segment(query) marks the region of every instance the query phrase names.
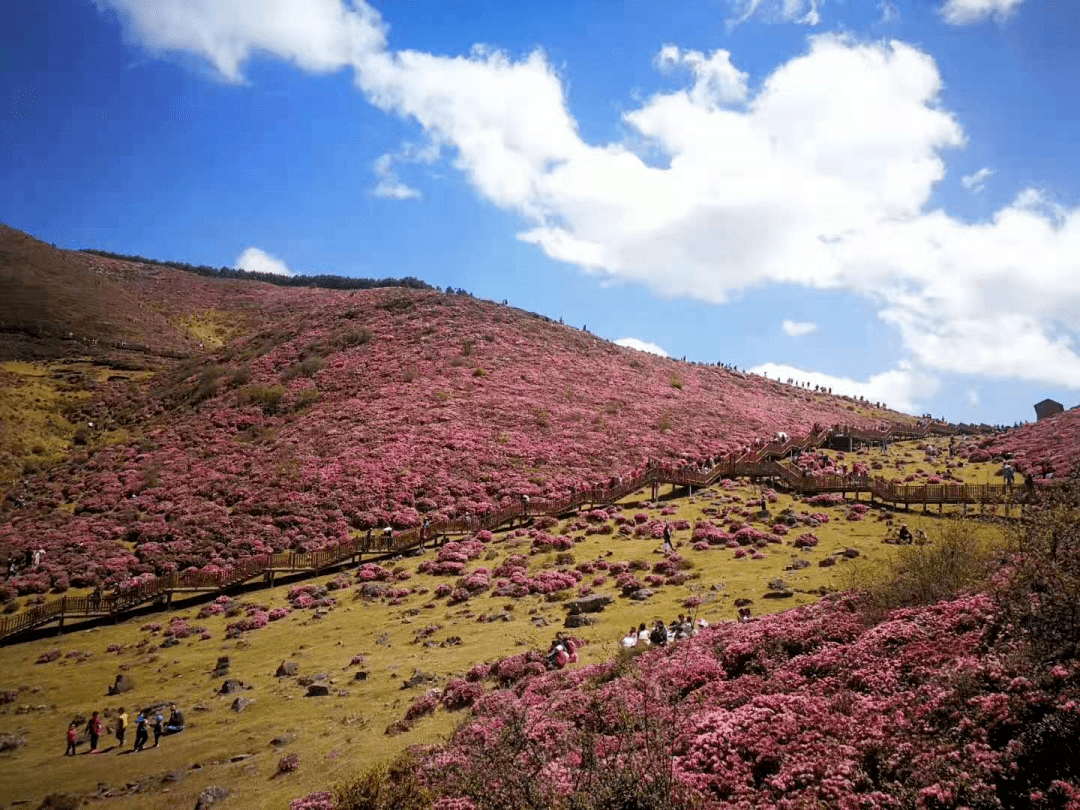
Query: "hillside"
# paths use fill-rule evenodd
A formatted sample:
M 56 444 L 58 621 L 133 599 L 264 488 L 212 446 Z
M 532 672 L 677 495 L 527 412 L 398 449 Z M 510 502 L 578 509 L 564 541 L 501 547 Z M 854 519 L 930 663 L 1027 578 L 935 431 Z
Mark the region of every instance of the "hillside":
M 870 424 L 898 414 L 871 411 L 845 398 L 828 396 L 714 366 L 689 364 L 642 354 L 525 312 L 459 295 L 409 290 L 336 291 L 266 289 L 191 277 L 182 292 L 199 298 L 186 306 L 242 313 L 258 302 L 259 329 L 250 320 L 224 347 L 169 367 L 139 389 L 121 381 L 106 387 L 81 413 L 91 429 L 85 446 L 65 463 L 25 477 L 5 505 L 0 547 L 20 549 L 32 538 L 58 569 L 16 582 L 22 592 L 38 592 L 63 583 L 62 572 L 71 570 L 70 585 L 114 584 L 135 574 L 228 564 L 231 559 L 282 547 L 316 549 L 386 521 L 399 528 L 420 523 L 422 513 L 452 515 L 486 510 L 509 498 L 557 494 L 642 467 L 650 459 L 705 459 L 782 431 L 803 432 L 817 422 Z M 136 281 L 160 294 L 167 277 Z M 233 304 L 233 286 L 245 298 Z
M 1017 470 L 1022 473 L 1031 472 L 1037 476 L 1050 472 L 1057 478 L 1063 478 L 1080 472 L 1080 409 L 1074 408 L 1049 418 L 1028 424 L 985 442 L 983 448 L 985 452 L 996 456 L 1005 453 L 1013 453 Z

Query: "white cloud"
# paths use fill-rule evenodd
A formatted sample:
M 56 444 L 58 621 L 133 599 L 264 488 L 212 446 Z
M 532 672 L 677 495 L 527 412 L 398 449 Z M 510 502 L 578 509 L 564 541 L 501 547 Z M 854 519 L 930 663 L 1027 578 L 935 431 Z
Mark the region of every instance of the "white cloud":
M 800 337 L 817 331 L 818 325 L 813 322 L 798 322 L 785 319 L 782 323 L 782 328 L 785 333 L 792 337 Z
M 718 304 L 748 287 L 780 283 L 853 292 L 876 302 L 882 319 L 896 328 L 913 359 L 926 371 L 959 371 L 1080 388 L 1080 209 L 1066 209 L 1035 190 L 1025 190 L 985 222 L 967 223 L 929 206 L 934 187 L 945 177 L 945 153 L 966 143 L 961 125 L 941 103 L 942 79 L 931 56 L 903 42 L 862 42 L 840 35 L 812 36 L 807 51 L 779 66 L 749 91 L 749 81 L 724 50 L 707 55 L 667 45 L 657 57 L 658 66 L 687 66 L 694 76 L 685 89 L 654 95 L 624 115 L 624 123 L 665 158 L 651 166 L 623 143 L 587 144 L 567 108 L 563 82 L 539 50 L 519 59 L 481 47 L 462 57 L 387 50 L 381 20 L 362 1 L 312 0 L 301 10 L 288 0 L 107 0 L 125 19 L 129 32 L 155 50 L 187 50 L 209 59 L 226 78 L 239 81 L 244 60 L 256 53 L 273 54 L 314 72 L 352 65 L 357 86 L 379 108 L 419 123 L 430 143 L 448 153 L 479 194 L 528 223 L 519 238 L 590 273 L 646 285 L 659 295 L 691 297 Z M 743 12 L 805 19 L 820 3 L 750 0 Z M 1002 13 L 1017 4 L 1000 0 L 986 14 Z
M 735 15 L 729 22 L 729 26 L 736 26 L 753 18 L 765 22 L 774 23 L 783 22 L 804 24 L 814 26 L 821 20 L 820 10 L 825 0 L 731 0 Z
M 978 407 L 980 403 L 980 397 L 977 389 L 969 388 L 965 393 L 969 404 L 974 408 Z
M 234 264 L 237 268 L 250 272 L 255 272 L 286 276 L 294 275 L 284 262 L 255 247 L 248 247 L 236 260 Z
M 896 5 L 888 0 L 881 0 L 878 7 L 880 16 L 877 24 L 886 24 L 894 21 L 899 18 L 899 11 Z
M 861 396 L 871 402 L 880 402 L 892 409 L 910 413 L 924 412 L 922 403 L 936 393 L 939 387 L 939 381 L 933 377 L 915 370 L 904 364 L 895 369 L 870 376 L 865 382 L 813 371 L 808 371 L 782 364 L 766 363 L 748 370 L 755 374 L 765 374 L 771 379 L 784 381 L 788 379 L 832 389 L 833 395 Z
M 621 346 L 665 357 L 669 356 L 666 351 L 656 344 L 631 337 L 626 337 L 614 341 L 615 344 Z
M 1006 20 L 1019 6 L 1024 0 L 947 0 L 941 8 L 941 14 L 947 23 L 955 25 L 968 25 L 983 21 L 992 17 L 1000 21 Z
M 373 196 L 391 199 L 416 199 L 422 196 L 419 191 L 406 185 L 399 180 L 393 165 L 394 156 L 390 154 L 384 154 L 374 161 L 373 169 L 378 179 L 377 184 L 372 191 Z
M 663 47 L 657 57 L 657 65 L 662 69 L 668 69 L 673 66 L 682 65 L 689 67 L 696 80 L 688 95 L 694 104 L 707 108 L 745 100 L 748 92 L 747 84 L 749 76 L 735 68 L 731 61 L 731 53 L 725 50 L 716 50 L 709 56 L 695 50 L 681 51 L 677 46 L 668 44 Z
M 984 190 L 986 180 L 994 173 L 992 169 L 988 168 L 983 168 L 973 173 L 962 177 L 960 182 L 965 189 L 975 192 L 980 192 Z

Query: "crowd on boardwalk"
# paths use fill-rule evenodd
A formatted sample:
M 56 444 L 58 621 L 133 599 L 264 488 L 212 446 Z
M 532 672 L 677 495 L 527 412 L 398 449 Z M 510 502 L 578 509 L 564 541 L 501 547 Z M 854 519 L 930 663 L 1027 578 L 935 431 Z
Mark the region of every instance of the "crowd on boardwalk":
M 129 713 L 121 706 L 116 714 L 111 730 L 116 739 L 116 744 L 104 750 L 100 750 L 101 740 L 106 731 L 106 722 L 99 711 L 93 711 L 92 715 L 82 728 L 80 722 L 72 721 L 67 729 L 65 756 L 75 756 L 80 740 L 80 730 L 84 730 L 89 744 L 88 754 L 97 754 L 115 751 L 123 754 L 128 731 L 131 724 Z M 159 747 L 161 736 L 182 732 L 186 726 L 183 714 L 177 707 L 173 706 L 166 720 L 160 708 L 156 708 L 139 711 L 134 720 L 135 732 L 130 753 L 143 751 L 153 735 L 153 748 Z

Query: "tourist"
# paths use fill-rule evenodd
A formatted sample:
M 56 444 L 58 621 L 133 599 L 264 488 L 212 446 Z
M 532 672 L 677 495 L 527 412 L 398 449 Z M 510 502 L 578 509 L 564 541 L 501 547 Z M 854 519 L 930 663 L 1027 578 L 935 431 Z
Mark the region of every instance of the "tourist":
M 751 609 L 749 606 L 745 606 L 738 609 L 738 619 L 739 623 L 746 623 L 752 620 Z
M 643 622 L 639 624 L 638 635 L 638 643 L 642 646 L 648 647 L 651 643 L 650 633 L 646 626 Z
M 38 550 L 34 551 L 32 557 L 33 563 L 33 567 L 36 568 L 40 566 L 42 560 L 46 553 L 44 549 L 39 548 Z
M 125 738 L 128 725 L 128 716 L 124 708 L 125 707 L 120 707 L 117 721 L 116 732 L 116 737 L 118 742 L 118 746 L 122 748 L 125 742 Z
M 622 639 L 621 643 L 623 648 L 627 648 L 628 649 L 637 646 L 638 638 L 638 630 L 632 625 L 627 634 Z
M 674 548 L 672 542 L 672 530 L 669 523 L 665 522 L 663 534 L 664 543 L 663 546 L 663 551 L 666 555 L 674 552 Z
M 144 712 L 140 711 L 137 717 L 136 724 L 136 731 L 133 750 L 136 752 L 142 751 L 144 746 L 149 738 L 147 720 Z
M 160 711 L 157 711 L 153 722 L 154 748 L 158 747 L 160 738 L 164 731 L 164 719 Z
M 392 544 L 393 532 L 391 526 L 388 525 L 383 528 L 382 535 L 384 546 L 388 551 L 390 549 Z
M 908 544 L 912 542 L 913 536 L 906 524 L 902 524 L 899 530 L 899 542 L 903 544 Z
M 165 727 L 165 733 L 168 734 L 178 733 L 184 730 L 185 726 L 184 718 L 182 712 L 174 706 L 170 711 L 170 716 Z
M 668 633 L 667 629 L 662 621 L 658 619 L 650 635 L 650 640 L 654 645 L 663 646 L 667 644 L 668 640 Z
M 97 753 L 98 743 L 100 736 L 103 731 L 103 722 L 99 715 L 99 711 L 93 711 L 92 716 L 88 722 L 86 728 L 87 733 L 90 739 L 90 749 L 88 753 L 93 754 Z
M 9 554 L 7 562 L 7 578 L 10 579 L 14 578 L 16 575 L 16 564 L 13 556 Z
M 70 722 L 66 735 L 67 744 L 65 752 L 65 756 L 75 756 L 78 734 L 77 726 L 75 722 Z

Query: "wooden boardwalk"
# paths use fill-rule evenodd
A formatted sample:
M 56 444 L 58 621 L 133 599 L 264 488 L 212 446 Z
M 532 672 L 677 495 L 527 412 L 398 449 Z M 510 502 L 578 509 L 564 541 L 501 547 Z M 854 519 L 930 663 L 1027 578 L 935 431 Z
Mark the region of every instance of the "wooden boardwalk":
M 191 571 L 160 576 L 141 584 L 99 597 L 60 597 L 13 616 L 0 617 L 0 644 L 54 622 L 62 629 L 66 623 L 109 617 L 118 620 L 151 603 L 170 605 L 175 595 L 223 592 L 261 577 L 270 586 L 278 574 L 317 574 L 344 564 L 402 554 L 448 536 L 495 529 L 532 517 L 565 515 L 583 507 L 594 507 L 614 503 L 646 487 L 651 487 L 654 501 L 662 484 L 704 489 L 726 478 L 766 479 L 787 490 L 806 496 L 820 493 L 867 494 L 869 498 L 896 506 L 962 504 L 1017 504 L 1022 488 L 1007 489 L 1002 485 L 895 485 L 882 478 L 864 475 L 806 476 L 781 460 L 795 452 L 815 449 L 838 439 L 858 443 L 878 443 L 956 434 L 958 428 L 937 424 L 917 428 L 897 425 L 877 431 L 841 426 L 814 429 L 801 438 L 765 444 L 721 459 L 708 470 L 664 464 L 651 465 L 639 474 L 626 479 L 615 478 L 613 486 L 588 489 L 560 499 L 526 501 L 480 515 L 432 523 L 423 541 L 417 527 L 386 537 L 355 537 L 329 549 L 312 552 L 282 552 L 245 558 L 228 569 L 216 572 Z

